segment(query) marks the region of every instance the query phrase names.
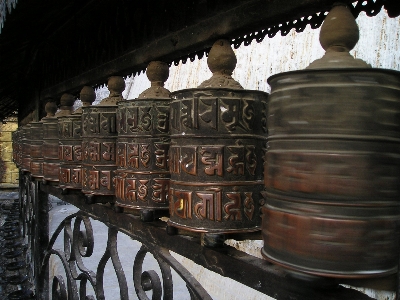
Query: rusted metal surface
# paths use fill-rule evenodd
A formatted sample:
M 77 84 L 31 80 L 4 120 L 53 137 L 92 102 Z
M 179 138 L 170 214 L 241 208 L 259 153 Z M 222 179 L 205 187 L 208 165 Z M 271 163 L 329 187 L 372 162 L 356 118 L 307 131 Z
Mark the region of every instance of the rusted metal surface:
M 270 117 L 268 121 L 269 135 L 266 157 L 265 179 L 267 204 L 263 210 L 263 235 L 265 243 L 263 253 L 270 260 L 297 270 L 320 275 L 351 277 L 376 276 L 397 272 L 398 234 L 400 218 L 400 206 L 398 202 L 400 191 L 399 181 L 400 177 L 400 124 L 395 117 L 400 111 L 400 76 L 399 72 L 368 69 L 356 70 L 344 69 L 340 70 L 322 70 L 289 72 L 273 76 L 269 80 L 272 88 L 269 105 Z

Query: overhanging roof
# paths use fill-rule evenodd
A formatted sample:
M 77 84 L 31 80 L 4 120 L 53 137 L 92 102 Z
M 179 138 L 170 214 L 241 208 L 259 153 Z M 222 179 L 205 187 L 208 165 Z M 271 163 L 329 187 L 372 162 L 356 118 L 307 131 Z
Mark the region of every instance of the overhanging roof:
M 111 74 L 127 75 L 143 70 L 149 61 L 157 59 L 169 62 L 190 59 L 204 55 L 215 40 L 221 37 L 231 39 L 235 45 L 249 43 L 253 38 L 258 40 L 278 33 L 285 34 L 292 28 L 301 31 L 308 24 L 315 28 L 319 27 L 323 20 L 324 14 L 336 0 L 151 0 L 138 2 L 129 0 L 78 0 L 74 1 L 32 0 L 19 0 L 16 9 L 8 15 L 0 36 L 0 120 L 10 115 L 18 108 L 22 117 L 35 108 L 34 99 L 42 100 L 48 97 L 58 97 L 64 92 L 77 93 L 83 85 L 96 85 L 104 83 Z M 365 1 L 351 1 L 356 6 L 354 13 L 364 10 L 372 14 L 378 13 L 384 5 L 390 15 L 394 16 L 399 14 L 395 0 L 369 0 L 365 6 Z

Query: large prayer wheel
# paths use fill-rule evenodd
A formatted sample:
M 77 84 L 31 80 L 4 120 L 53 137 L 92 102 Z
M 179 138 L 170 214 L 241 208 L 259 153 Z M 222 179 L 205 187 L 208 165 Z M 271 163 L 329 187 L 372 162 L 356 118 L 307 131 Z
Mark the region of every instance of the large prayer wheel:
M 83 107 L 82 120 L 82 139 L 83 161 L 82 167 L 83 175 L 82 191 L 86 196 L 88 203 L 101 202 L 114 202 L 115 188 L 113 180 L 117 168 L 116 161 L 116 152 L 117 130 L 116 117 L 117 103 L 123 100 L 122 93 L 125 87 L 125 83 L 122 77 L 114 76 L 108 80 L 108 88 L 110 91 L 110 96 L 102 100 L 98 105 Z
M 65 190 L 72 189 L 82 189 L 82 136 L 82 108 L 78 108 L 73 114 L 64 116 L 58 118 L 59 132 L 60 139 L 59 140 L 59 154 L 60 164 L 59 183 L 59 187 Z M 80 93 L 80 97 L 84 107 L 89 106 L 95 99 L 95 93 L 92 87 L 85 86 Z
M 63 94 L 60 100 L 60 111 L 57 112 L 54 117 L 47 117 L 42 119 L 43 123 L 43 155 L 44 159 L 43 166 L 43 179 L 44 183 L 58 184 L 59 182 L 60 165 L 59 142 L 59 133 L 58 118 L 72 114 L 72 106 L 74 102 L 74 96 L 70 94 Z
M 40 122 L 31 122 L 31 134 L 30 153 L 31 157 L 30 166 L 30 170 L 32 178 L 37 179 L 43 179 L 43 155 L 42 151 L 43 141 L 43 127 L 42 129 L 43 122 L 39 121 Z
M 162 86 L 167 79 L 169 71 L 166 63 L 155 61 L 150 63 L 147 69 L 147 76 L 152 83 L 150 88 L 141 93 L 137 99 L 122 101 L 118 103 L 117 122 L 118 133 L 117 146 L 117 164 L 118 168 L 115 179 L 116 189 L 116 201 L 115 206 L 122 210 L 139 210 L 144 221 L 151 221 L 154 217 L 156 211 L 168 213 L 168 193 L 170 176 L 168 166 L 168 152 L 170 141 L 169 122 L 170 92 Z
M 327 51 L 324 57 L 310 65 L 309 69 L 279 74 L 268 78 L 271 88 L 268 123 L 269 135 L 267 147 L 265 171 L 266 203 L 263 209 L 263 222 L 262 231 L 264 242 L 262 253 L 268 260 L 294 270 L 322 276 L 355 278 L 382 276 L 396 272 L 398 263 L 400 208 L 400 73 L 395 71 L 372 69 L 365 63 L 350 56 L 347 50 L 353 48 L 358 38 L 350 36 L 356 25 L 353 17 L 345 6 L 336 6 L 331 11 L 321 29 L 321 43 Z M 336 27 L 339 34 L 326 43 L 328 31 Z
M 30 149 L 30 139 L 31 133 L 30 129 L 31 125 L 27 124 L 21 128 L 21 171 L 24 172 L 30 172 L 30 164 L 31 160 Z
M 171 178 L 170 189 L 170 214 L 169 225 L 191 231 L 210 233 L 227 233 L 256 231 L 260 229 L 261 221 L 260 210 L 262 197 L 260 193 L 263 189 L 263 156 L 266 140 L 266 107 L 267 94 L 263 92 L 245 90 L 230 76 L 236 64 L 236 58 L 227 40 L 219 40 L 213 45 L 208 58 L 208 64 L 213 74 L 212 78 L 200 84 L 199 88 L 183 90 L 172 93 L 171 112 L 171 145 L 169 154 Z

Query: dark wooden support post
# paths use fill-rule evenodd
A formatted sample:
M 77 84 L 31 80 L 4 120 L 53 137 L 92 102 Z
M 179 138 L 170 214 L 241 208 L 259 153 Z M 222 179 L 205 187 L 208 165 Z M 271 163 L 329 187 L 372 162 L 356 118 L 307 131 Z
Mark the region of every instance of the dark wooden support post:
M 49 242 L 49 228 L 48 205 L 48 194 L 40 190 L 39 186 L 41 183 L 35 180 L 34 185 L 34 237 L 35 235 L 34 244 L 34 263 L 35 281 L 35 285 L 37 288 L 36 294 L 38 299 L 49 300 L 49 272 L 48 268 L 42 269 L 41 267 L 47 246 Z

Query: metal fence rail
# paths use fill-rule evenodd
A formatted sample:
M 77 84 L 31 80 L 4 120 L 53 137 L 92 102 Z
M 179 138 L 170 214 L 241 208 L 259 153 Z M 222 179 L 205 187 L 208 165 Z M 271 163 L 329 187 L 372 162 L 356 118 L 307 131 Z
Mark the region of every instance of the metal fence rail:
M 140 250 L 131 254 L 134 259 L 134 285 L 138 299 L 148 299 L 148 291 L 152 292 L 151 299 L 173 299 L 173 281 L 170 275 L 172 268 L 184 281 L 191 299 L 212 299 L 208 293 L 185 267 L 180 264 L 169 252 L 175 252 L 212 271 L 236 281 L 277 299 L 372 299 L 365 295 L 352 289 L 341 286 L 335 281 L 322 281 L 309 284 L 292 276 L 281 268 L 226 245 L 221 248 L 208 248 L 201 245 L 202 235 L 193 233 L 189 236 L 179 234 L 169 235 L 163 221 L 142 222 L 139 216 L 115 213 L 110 204 L 86 204 L 83 194 L 71 191 L 69 195 L 63 195 L 61 189 L 35 181 L 31 181 L 28 176 L 22 176 L 21 195 L 23 205 L 25 234 L 31 237 L 29 250 L 32 257 L 32 274 L 36 289 L 37 299 L 58 299 L 104 299 L 104 282 L 108 280 L 103 273 L 106 262 L 111 261 L 118 280 L 120 294 L 114 299 L 129 299 L 127 280 L 116 246 L 119 231 L 142 243 Z M 51 237 L 48 236 L 48 195 L 53 195 L 77 207 L 80 211 L 65 218 Z M 108 226 L 108 236 L 105 250 L 101 250 L 103 255 L 97 267 L 91 270 L 85 266 L 82 259 L 93 255 L 93 228 L 90 220 L 98 220 Z M 62 262 L 66 275 L 58 274 L 49 279 L 49 258 L 53 255 L 57 256 Z M 146 254 L 152 255 L 160 265 L 161 274 L 157 274 L 154 270 L 144 270 L 143 261 Z M 238 240 L 249 239 L 262 239 L 258 234 L 244 234 L 233 237 Z M 53 247 L 57 237 L 64 235 L 64 248 L 60 250 Z M 93 289 L 95 294 L 87 294 L 89 284 Z

